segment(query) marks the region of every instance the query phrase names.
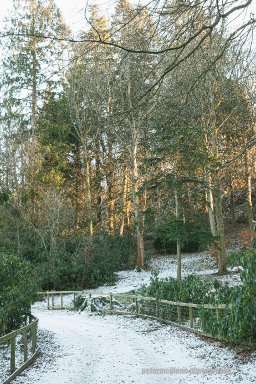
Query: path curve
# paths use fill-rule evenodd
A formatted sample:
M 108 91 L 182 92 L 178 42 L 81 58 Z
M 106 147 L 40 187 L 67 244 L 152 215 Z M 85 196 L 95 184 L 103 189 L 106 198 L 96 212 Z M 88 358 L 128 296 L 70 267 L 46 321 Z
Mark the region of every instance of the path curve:
M 253 362 L 243 363 L 236 359 L 233 352 L 222 347 L 217 343 L 210 343 L 195 336 L 168 326 L 163 326 L 156 321 L 114 316 L 102 316 L 62 311 L 37 310 L 33 312 L 39 319 L 40 329 L 54 336 L 50 342 L 54 348 L 50 353 L 46 351 L 35 365 L 28 369 L 22 377 L 17 378 L 13 383 L 18 384 L 126 384 L 138 383 L 147 384 L 179 384 L 183 383 L 204 384 L 237 383 L 250 384 L 255 382 L 255 366 Z M 142 374 L 142 369 L 151 369 L 160 369 L 184 369 L 188 371 L 182 374 Z M 212 374 L 214 369 L 223 369 L 222 374 Z M 188 372 L 191 369 L 202 370 L 195 373 Z
M 23 378 L 19 378 L 15 382 L 25 383 L 57 384 L 73 384 L 130 383 L 147 383 L 148 378 L 141 373 L 142 368 L 147 362 L 147 366 L 161 366 L 162 361 L 150 343 L 141 335 L 126 329 L 118 328 L 115 323 L 110 324 L 97 316 L 81 315 L 64 312 L 49 311 L 35 314 L 40 318 L 40 328 L 49 331 L 54 334 L 54 343 L 59 346 L 58 352 L 54 359 L 53 365 L 49 365 L 48 370 L 38 368 L 36 369 L 30 368 L 26 373 Z M 151 382 L 155 384 L 159 383 L 157 377 Z

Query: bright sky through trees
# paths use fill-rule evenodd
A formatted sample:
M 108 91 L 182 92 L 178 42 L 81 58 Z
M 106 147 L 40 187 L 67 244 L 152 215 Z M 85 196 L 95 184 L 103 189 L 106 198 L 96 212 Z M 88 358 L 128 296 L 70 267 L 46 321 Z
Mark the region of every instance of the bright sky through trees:
M 85 26 L 84 11 L 85 7 L 91 4 L 96 3 L 101 7 L 103 11 L 106 15 L 110 15 L 114 9 L 115 0 L 109 0 L 105 1 L 99 0 L 94 1 L 78 0 L 71 1 L 69 0 L 56 0 L 56 4 L 61 10 L 66 21 L 73 31 L 81 30 Z M 12 0 L 0 0 L 0 20 L 2 21 L 5 16 L 7 15 L 8 11 L 12 6 Z
M 83 30 L 86 23 L 84 16 L 85 9 L 94 4 L 98 4 L 105 16 L 109 16 L 110 17 L 113 12 L 116 2 L 116 0 L 76 0 L 72 1 L 68 0 L 55 0 L 57 5 L 61 10 L 63 15 L 66 22 L 71 28 L 75 32 Z M 232 25 L 240 24 L 242 20 L 248 19 L 252 13 L 253 14 L 256 15 L 256 0 L 247 10 L 247 11 L 235 16 L 235 21 L 232 16 Z M 4 18 L 8 13 L 8 9 L 12 8 L 12 0 L 0 0 L 0 21 L 2 22 Z M 151 2 L 149 0 L 143 0 L 138 3 L 146 4 Z M 136 3 L 136 1 L 132 0 L 131 3 Z

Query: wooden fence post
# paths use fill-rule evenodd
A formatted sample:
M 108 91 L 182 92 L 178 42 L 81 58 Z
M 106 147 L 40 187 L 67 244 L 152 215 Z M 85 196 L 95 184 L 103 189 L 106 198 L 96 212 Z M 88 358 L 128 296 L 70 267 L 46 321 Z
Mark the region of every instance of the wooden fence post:
M 24 325 L 20 328 L 5 335 L 0 337 L 0 345 L 7 345 L 10 352 L 8 355 L 8 360 L 9 370 L 6 365 L 6 370 L 8 370 L 8 374 L 11 375 L 5 382 L 8 383 L 12 380 L 15 375 L 15 377 L 26 368 L 26 366 L 34 360 L 37 347 L 37 333 L 38 319 L 34 318 L 31 314 L 25 316 L 30 319 L 29 324 L 28 325 Z M 31 349 L 28 347 L 31 341 Z M 17 348 L 17 354 L 15 353 Z M 17 340 L 17 335 L 19 337 Z M 23 360 L 23 362 L 20 361 Z
M 219 313 L 218 304 L 216 307 L 216 312 L 217 326 L 217 331 L 218 337 L 220 335 L 219 322 Z
M 48 291 L 47 293 L 47 307 L 48 311 L 50 307 L 50 296 Z
M 155 299 L 155 308 L 156 318 L 160 317 L 159 316 L 159 303 L 157 299 Z
M 110 310 L 114 309 L 113 308 L 113 296 L 111 292 L 110 294 Z
M 15 372 L 16 367 L 15 369 L 16 364 L 15 360 L 16 348 L 16 335 L 14 334 L 11 340 L 11 356 L 10 367 L 11 373 Z
M 28 359 L 28 349 L 27 334 L 27 330 L 25 330 L 23 334 L 23 338 L 24 350 L 24 361 L 25 363 Z
M 178 323 L 181 324 L 181 309 L 180 305 L 177 305 L 178 319 Z
M 61 302 L 61 309 L 63 309 L 63 295 L 61 292 L 60 296 Z
M 218 304 L 216 307 L 216 317 L 218 323 L 219 321 L 219 313 Z
M 92 297 L 91 293 L 89 293 L 90 307 L 90 312 L 92 312 Z
M 139 311 L 137 310 L 139 309 L 138 306 L 138 299 L 136 296 L 135 301 L 136 314 L 138 315 Z
M 31 329 L 32 346 L 32 353 L 35 353 L 36 349 L 37 339 L 37 323 L 35 323 Z
M 193 319 L 193 310 L 192 306 L 189 306 L 189 314 L 190 322 L 190 326 L 192 329 L 194 324 Z

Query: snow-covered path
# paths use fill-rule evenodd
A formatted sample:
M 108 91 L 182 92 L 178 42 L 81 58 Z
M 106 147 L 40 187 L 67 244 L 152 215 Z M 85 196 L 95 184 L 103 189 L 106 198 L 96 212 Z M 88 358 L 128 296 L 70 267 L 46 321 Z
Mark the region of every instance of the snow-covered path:
M 249 361 L 245 361 L 236 356 L 235 352 L 218 343 L 204 340 L 194 335 L 170 326 L 162 325 L 156 321 L 139 319 L 113 315 L 101 316 L 87 312 L 47 311 L 45 303 L 38 303 L 33 309 L 33 314 L 39 318 L 39 343 L 43 354 L 37 359 L 33 366 L 25 371 L 23 375 L 17 378 L 13 383 L 18 384 L 120 384 L 140 383 L 145 384 L 180 384 L 185 382 L 189 384 L 206 384 L 237 383 L 248 384 L 255 383 L 256 379 L 255 355 L 251 356 Z M 149 275 L 146 271 L 143 275 L 133 272 L 119 273 L 120 280 L 115 287 L 115 291 L 138 287 L 142 279 L 145 284 L 149 281 Z M 174 272 L 172 266 L 166 274 L 170 275 Z M 165 371 L 154 373 L 153 369 Z M 113 290 L 112 287 L 105 287 L 105 290 Z M 187 262 L 192 262 L 190 256 Z M 151 369 L 148 374 L 144 372 Z M 178 373 L 179 369 L 183 371 Z
M 121 328 L 114 321 L 110 322 L 96 316 L 92 316 L 56 312 L 40 313 L 40 327 L 54 333 L 55 337 L 54 342 L 59 346 L 57 355 L 53 357 L 53 364 L 43 368 L 34 370 L 32 369 L 26 373 L 26 378 L 17 380 L 17 382 L 35 383 L 50 384 L 48 383 L 61 384 L 69 383 L 76 384 L 127 383 L 148 383 L 147 378 L 141 374 L 142 367 L 149 366 L 162 366 L 163 362 L 160 355 L 156 352 L 151 343 L 143 335 L 139 335 L 130 330 Z M 159 382 L 156 377 L 151 383 L 155 383 Z
M 169 326 L 162 325 L 155 321 L 116 316 L 100 316 L 87 313 L 81 313 L 35 310 L 34 314 L 39 316 L 41 333 L 43 355 L 25 373 L 14 381 L 15 384 L 109 384 L 130 384 L 134 383 L 151 384 L 180 384 L 185 382 L 189 384 L 204 384 L 237 383 L 248 384 L 255 383 L 256 374 L 255 363 L 255 355 L 248 363 L 240 360 L 235 353 L 216 342 L 212 343 L 201 339 L 196 336 Z M 143 369 L 170 369 L 169 373 L 147 374 L 143 373 Z M 176 368 L 184 370 L 182 374 L 173 372 Z M 220 374 L 216 370 L 221 370 Z

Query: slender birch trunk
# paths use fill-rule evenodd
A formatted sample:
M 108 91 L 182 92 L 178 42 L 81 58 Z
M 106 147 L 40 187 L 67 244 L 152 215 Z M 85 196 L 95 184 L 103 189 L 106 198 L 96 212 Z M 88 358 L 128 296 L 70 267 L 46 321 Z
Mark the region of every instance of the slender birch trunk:
M 125 219 L 126 207 L 127 194 L 128 184 L 128 175 L 127 168 L 125 168 L 124 173 L 123 184 L 122 188 L 121 207 L 121 211 L 120 230 L 120 236 L 123 236 L 124 232 Z
M 207 204 L 207 210 L 209 218 L 209 222 L 211 230 L 212 235 L 215 237 L 217 237 L 217 231 L 216 220 L 214 211 L 214 207 L 213 194 L 212 187 L 209 174 L 207 174 L 205 178 L 206 180 L 207 188 L 206 192 Z
M 108 138 L 108 165 L 109 169 L 107 177 L 107 181 L 108 201 L 108 223 L 109 231 L 112 232 L 114 231 L 115 222 L 114 217 L 114 212 L 115 202 L 113 194 L 113 158 L 112 151 L 113 153 L 112 144 L 110 138 Z
M 230 182 L 229 186 L 230 190 L 230 214 L 231 224 L 234 228 L 236 225 L 236 218 L 235 211 L 234 194 L 234 189 L 233 184 L 232 177 L 230 177 Z
M 137 264 L 139 268 L 142 268 L 144 264 L 144 245 L 143 234 L 141 228 L 141 223 L 140 202 L 138 192 L 138 177 L 139 177 L 138 173 L 137 152 L 137 141 L 135 141 L 133 147 L 133 157 L 132 161 L 133 165 L 132 169 L 133 181 L 133 200 L 134 210 L 135 220 L 135 224 L 137 239 Z
M 138 148 L 139 128 L 138 130 L 139 122 L 139 115 L 135 118 L 134 114 L 135 113 L 131 112 L 131 130 L 132 138 L 131 142 L 132 168 L 133 194 L 133 204 L 134 210 L 135 226 L 137 241 L 137 266 L 141 269 L 144 265 L 144 241 L 142 227 L 141 214 L 140 201 L 138 193 L 139 189 L 139 178 L 137 157 L 138 153 Z M 131 94 L 131 88 L 130 69 L 129 66 L 127 71 L 128 77 L 128 83 L 127 94 L 129 107 L 131 111 L 133 111 L 133 106 Z
M 181 238 L 180 234 L 178 234 L 177 239 L 177 280 L 180 281 L 181 279 Z M 179 195 L 177 187 L 176 186 L 175 193 L 175 200 L 176 216 L 177 222 L 180 218 L 181 213 L 180 210 L 180 206 Z
M 129 231 L 130 234 L 131 231 L 131 223 L 130 216 L 132 203 L 129 199 L 127 202 L 127 203 L 125 215 L 126 217 L 127 227 Z
M 108 224 L 109 230 L 110 232 L 114 232 L 115 228 L 115 214 L 114 207 L 115 209 L 114 187 L 114 173 L 113 152 L 113 147 L 112 138 L 109 130 L 108 135 L 108 166 L 109 170 L 107 178 L 108 190 Z M 107 124 L 109 128 L 111 124 L 110 119 L 110 114 L 112 99 L 112 93 L 111 88 L 109 83 L 108 92 L 108 97 L 106 109 L 107 111 Z
M 215 165 L 216 169 L 212 174 L 213 186 L 214 184 L 213 191 L 213 201 L 215 212 L 216 223 L 218 239 L 218 273 L 222 275 L 226 273 L 227 269 L 227 264 L 225 244 L 225 236 L 223 214 L 222 208 L 221 187 L 220 172 L 218 168 L 219 157 L 218 138 L 218 128 L 216 124 L 216 117 L 214 112 L 212 120 L 212 128 L 211 137 L 212 153 L 215 161 Z
M 97 139 L 96 142 L 96 175 L 95 180 L 96 188 L 96 199 L 97 205 L 96 209 L 97 219 L 98 224 L 101 224 L 102 222 L 102 196 L 101 177 L 101 157 L 100 144 L 100 140 Z
M 253 213 L 252 194 L 252 184 L 251 169 L 249 153 L 249 150 L 247 150 L 245 156 L 245 165 L 246 185 L 246 195 L 247 215 L 247 220 L 248 228 L 251 229 L 253 228 Z
M 36 132 L 37 118 L 36 114 L 37 100 L 37 65 L 36 40 L 34 36 L 35 28 L 35 0 L 31 0 L 30 2 L 31 12 L 31 26 L 30 24 L 31 32 L 31 42 L 32 64 L 32 93 L 31 122 L 32 138 L 34 138 Z
M 82 174 L 82 170 L 80 145 L 78 144 L 77 143 L 74 153 L 75 174 L 75 186 L 74 191 L 75 191 L 74 195 L 75 211 L 74 224 L 74 228 L 78 229 L 81 215 L 81 208 L 83 199 L 81 197 L 81 192 Z
M 89 233 L 92 238 L 93 235 L 93 228 L 92 209 L 92 202 L 91 183 L 91 168 L 90 161 L 87 156 L 86 161 L 86 180 L 87 198 L 87 214 L 89 222 Z
M 218 244 L 219 248 L 218 257 L 218 274 L 222 274 L 226 273 L 227 269 L 227 263 L 225 245 L 225 240 L 224 225 L 222 208 L 221 193 L 221 185 L 218 173 L 217 171 L 214 177 L 214 201 L 215 205 L 216 219 L 218 238 Z

